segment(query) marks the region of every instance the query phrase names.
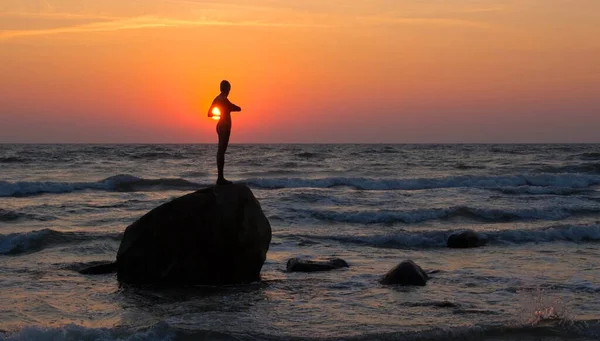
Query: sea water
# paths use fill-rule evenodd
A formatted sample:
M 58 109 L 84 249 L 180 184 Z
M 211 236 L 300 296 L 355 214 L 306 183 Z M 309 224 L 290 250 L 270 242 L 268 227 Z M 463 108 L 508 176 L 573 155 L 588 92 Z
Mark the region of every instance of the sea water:
M 194 287 L 172 289 L 122 287 L 113 275 L 80 275 L 77 270 L 98 262 L 114 261 L 124 229 L 152 208 L 216 181 L 216 145 L 0 145 L 0 339 L 13 340 L 287 340 L 292 339 L 401 340 L 473 340 L 598 339 L 600 312 L 600 145 L 264 145 L 230 145 L 226 158 L 226 176 L 233 181 L 246 183 L 256 195 L 273 228 L 273 237 L 260 283 L 220 288 Z M 380 285 L 379 278 L 404 259 L 412 259 L 432 277 L 425 287 L 400 287 Z M 320 273 L 286 273 L 286 259 L 301 256 L 339 257 L 348 261 L 350 268 Z M 447 249 L 446 240 L 452 232 L 471 229 L 488 238 L 488 246 L 472 249 Z

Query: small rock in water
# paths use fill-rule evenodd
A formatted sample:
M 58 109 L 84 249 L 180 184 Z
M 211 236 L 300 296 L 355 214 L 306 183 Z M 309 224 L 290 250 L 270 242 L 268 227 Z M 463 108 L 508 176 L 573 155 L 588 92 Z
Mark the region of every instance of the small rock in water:
M 425 286 L 428 279 L 428 275 L 423 271 L 424 270 L 411 260 L 405 260 L 392 269 L 385 275 L 381 281 L 381 283 L 386 285 L 395 284 L 401 285 L 420 286 Z
M 327 271 L 341 268 L 345 267 L 349 267 L 346 261 L 342 259 L 337 258 L 315 259 L 311 259 L 293 258 L 288 260 L 286 268 L 288 272 L 306 272 Z
M 473 231 L 471 230 L 467 230 L 450 235 L 447 241 L 447 246 L 450 248 L 471 248 L 483 246 L 488 242 L 485 239 Z

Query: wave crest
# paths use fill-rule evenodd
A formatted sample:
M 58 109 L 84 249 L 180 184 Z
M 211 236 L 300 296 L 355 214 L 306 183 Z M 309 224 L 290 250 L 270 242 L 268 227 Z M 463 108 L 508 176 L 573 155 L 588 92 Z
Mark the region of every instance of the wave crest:
M 63 232 L 50 229 L 44 229 L 22 233 L 13 233 L 5 235 L 0 234 L 0 255 L 14 255 L 39 251 L 48 247 L 68 243 L 86 241 L 101 239 L 111 239 L 118 240 L 122 237 L 122 233 L 102 234 L 98 233 L 76 232 Z
M 475 208 L 464 206 L 458 206 L 446 208 L 440 208 L 418 209 L 398 211 L 387 210 L 346 212 L 342 211 L 314 210 L 297 210 L 299 212 L 316 219 L 327 221 L 355 224 L 384 224 L 403 223 L 410 224 L 433 220 L 445 219 L 449 219 L 457 217 L 463 217 L 493 222 L 504 222 L 520 220 L 558 220 L 581 214 L 600 213 L 600 207 L 596 206 L 585 207 L 560 207 L 509 209 Z
M 65 182 L 14 182 L 0 181 L 0 197 L 18 197 L 29 196 L 48 193 L 58 194 L 84 190 L 124 191 L 137 191 L 155 189 L 183 189 L 185 190 L 198 189 L 201 185 L 179 178 L 151 179 L 140 178 L 130 175 L 116 175 L 97 182 L 77 182 L 73 183 Z
M 584 174 L 540 174 L 536 175 L 486 176 L 455 176 L 443 178 L 391 179 L 357 178 L 336 177 L 311 179 L 301 178 L 253 178 L 242 181 L 250 186 L 265 189 L 298 188 L 318 188 L 349 187 L 361 190 L 419 190 L 449 188 L 477 188 L 502 191 L 507 188 L 529 188 L 524 193 L 537 194 L 561 194 L 583 189 L 600 184 L 600 175 Z M 145 179 L 126 174 L 113 176 L 97 182 L 14 182 L 0 181 L 0 197 L 19 197 L 50 193 L 58 194 L 84 190 L 119 191 L 168 190 L 195 190 L 208 185 L 196 183 L 180 178 Z
M 262 178 L 248 179 L 244 181 L 250 185 L 266 189 L 297 188 L 329 188 L 339 186 L 345 186 L 363 190 L 418 190 L 442 188 L 453 188 L 464 187 L 490 189 L 505 187 L 528 186 L 543 187 L 586 188 L 600 183 L 600 176 L 588 174 L 527 174 L 525 175 L 493 176 L 455 176 L 443 178 L 392 179 L 348 178 L 341 177 L 312 179 L 296 178 Z
M 479 234 L 491 244 L 518 244 L 562 241 L 573 242 L 595 242 L 600 241 L 600 224 L 591 224 L 589 225 L 574 225 L 554 226 L 538 229 L 524 229 L 495 231 L 477 232 Z M 329 240 L 345 243 L 357 244 L 384 248 L 445 247 L 448 237 L 457 231 L 452 230 L 446 231 L 405 232 L 392 234 L 353 236 L 341 235 L 320 236 L 297 235 L 297 237 L 314 239 Z

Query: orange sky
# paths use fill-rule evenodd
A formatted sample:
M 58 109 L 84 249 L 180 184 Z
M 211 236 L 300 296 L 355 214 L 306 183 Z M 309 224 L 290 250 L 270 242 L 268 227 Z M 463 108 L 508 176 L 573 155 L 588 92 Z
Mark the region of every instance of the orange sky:
M 108 143 L 136 142 L 169 143 L 216 142 L 215 122 L 205 117 L 209 103 L 218 93 L 219 80 L 228 79 L 233 85 L 230 99 L 244 111 L 234 114 L 232 142 L 388 142 L 392 143 L 453 142 L 600 142 L 600 0 L 403 0 L 329 0 L 230 0 L 226 1 L 172 0 L 123 1 L 119 0 L 0 0 L 0 142 L 81 142 Z

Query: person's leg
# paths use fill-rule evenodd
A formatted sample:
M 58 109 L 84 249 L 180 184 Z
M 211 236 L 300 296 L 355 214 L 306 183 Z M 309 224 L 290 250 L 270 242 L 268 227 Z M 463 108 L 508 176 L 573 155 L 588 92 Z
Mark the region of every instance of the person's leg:
M 228 184 L 232 182 L 225 180 L 223 173 L 225 160 L 225 153 L 227 149 L 230 136 L 230 130 L 221 128 L 221 129 L 217 128 L 219 139 L 218 149 L 217 156 L 217 161 L 218 175 L 217 184 Z

